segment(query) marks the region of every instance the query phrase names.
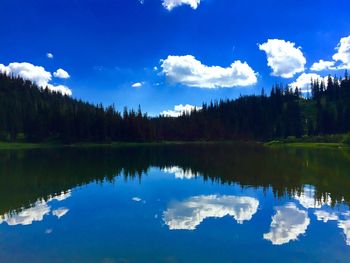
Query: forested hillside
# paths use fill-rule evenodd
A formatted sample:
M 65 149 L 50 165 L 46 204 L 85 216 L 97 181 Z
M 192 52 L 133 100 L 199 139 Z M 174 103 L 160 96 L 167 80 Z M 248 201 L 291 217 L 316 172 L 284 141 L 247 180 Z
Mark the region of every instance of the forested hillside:
M 329 77 L 327 83 L 313 82 L 311 86 L 312 93 L 307 99 L 299 91 L 278 85 L 273 87 L 269 96 L 263 93 L 259 96 L 246 96 L 233 100 L 222 101 L 203 104 L 202 109 L 176 118 L 162 116 L 150 118 L 139 109 L 137 111 L 124 109 L 123 113 L 117 112 L 113 106 L 105 108 L 101 105 L 95 105 L 50 91 L 46 89 L 41 89 L 29 81 L 0 74 L 0 140 L 10 141 L 23 140 L 30 142 L 38 142 L 52 140 L 66 143 L 90 141 L 96 142 L 123 141 L 168 141 L 175 140 L 179 141 L 200 140 L 268 140 L 292 136 L 299 137 L 306 135 L 319 135 L 345 133 L 350 131 L 350 82 L 347 74 L 341 79 Z

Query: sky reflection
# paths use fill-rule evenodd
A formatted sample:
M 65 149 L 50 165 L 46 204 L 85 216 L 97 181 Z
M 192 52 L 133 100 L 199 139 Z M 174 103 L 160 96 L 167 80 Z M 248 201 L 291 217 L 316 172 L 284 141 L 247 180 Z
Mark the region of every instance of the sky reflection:
M 299 195 L 294 195 L 294 199 L 296 199 L 303 207 L 307 209 L 312 208 L 320 208 L 325 205 L 331 205 L 332 201 L 330 196 L 328 194 L 320 199 L 316 199 L 316 191 L 314 187 L 309 185 L 306 185 L 303 190 L 303 192 Z
M 177 201 L 172 203 L 164 213 L 163 218 L 165 223 L 169 228 L 171 230 L 195 230 L 197 226 L 207 218 L 221 218 L 227 216 L 232 216 L 240 225 L 245 221 L 251 220 L 253 215 L 256 213 L 260 202 L 254 198 L 248 197 L 226 196 L 210 195 L 208 196 L 195 196 L 180 202 Z
M 296 240 L 300 235 L 305 234 L 306 230 L 310 223 L 310 220 L 306 211 L 298 209 L 294 203 L 289 203 L 287 205 L 275 208 L 276 214 L 272 217 L 272 221 L 269 233 L 264 234 L 264 239 L 271 241 L 275 245 L 281 245 L 286 244 L 293 240 Z
M 167 167 L 161 170 L 165 173 L 174 174 L 176 179 L 190 179 L 195 178 L 201 175 L 198 173 L 192 172 L 192 170 L 191 169 L 185 170 L 182 168 L 178 166 L 170 166 L 172 167 Z
M 49 197 L 48 202 L 43 199 L 36 201 L 31 207 L 23 209 L 19 212 L 13 211 L 0 216 L 0 224 L 6 223 L 10 226 L 23 225 L 30 225 L 34 222 L 44 221 L 43 220 L 45 216 L 50 214 L 51 208 L 50 203 L 55 200 L 60 202 L 65 200 L 71 196 L 71 191 L 53 196 Z M 68 213 L 69 209 L 62 207 L 52 211 L 52 215 L 57 216 L 55 217 L 60 218 Z

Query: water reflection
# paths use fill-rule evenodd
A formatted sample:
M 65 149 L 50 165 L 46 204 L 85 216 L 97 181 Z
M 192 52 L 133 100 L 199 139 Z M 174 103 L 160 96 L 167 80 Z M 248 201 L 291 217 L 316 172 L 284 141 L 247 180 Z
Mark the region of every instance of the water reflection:
M 171 167 L 167 167 L 162 169 L 163 172 L 165 173 L 174 174 L 176 179 L 189 179 L 196 178 L 196 177 L 200 176 L 200 174 L 192 171 L 191 169 L 184 170 L 184 169 L 178 166 L 173 166 Z
M 335 213 L 322 210 L 318 210 L 314 212 L 314 213 L 318 221 L 324 221 L 322 222 L 327 223 L 329 221 L 338 221 L 339 219 L 338 215 Z
M 324 193 L 320 198 L 317 198 L 316 191 L 314 187 L 309 185 L 306 185 L 303 190 L 300 194 L 295 194 L 294 197 L 303 207 L 307 209 L 314 208 L 320 208 L 325 205 L 331 205 L 332 203 L 331 197 L 328 193 Z
M 170 258 L 177 262 L 231 262 L 228 258 L 221 259 L 221 252 L 227 245 L 232 257 L 245 253 L 244 248 L 256 246 L 257 250 L 272 254 L 283 251 L 291 255 L 307 255 L 314 249 L 325 257 L 325 244 L 333 252 L 338 250 L 338 263 L 350 254 L 350 232 L 350 215 L 348 206 L 350 202 L 350 156 L 339 150 L 285 149 L 270 149 L 254 145 L 208 145 L 187 145 L 90 149 L 70 148 L 66 149 L 0 152 L 0 232 L 0 243 L 4 246 L 3 238 L 12 241 L 12 246 L 0 248 L 0 261 L 8 263 L 1 256 L 16 246 L 18 237 L 30 247 L 31 240 L 37 240 L 36 232 L 47 238 L 43 233 L 51 234 L 52 244 L 62 244 L 70 238 L 74 251 L 82 251 L 81 244 L 90 237 L 97 241 L 86 245 L 83 251 L 92 251 L 113 257 L 113 253 L 125 256 L 125 261 L 136 262 L 164 262 Z M 189 249 L 199 251 L 205 260 L 188 260 L 171 255 L 164 247 L 170 247 L 175 251 L 182 251 L 183 255 L 188 255 Z M 133 255 L 160 255 L 165 256 L 158 261 L 133 259 Z M 102 262 L 101 258 L 88 259 L 76 257 L 78 262 Z M 235 232 L 234 237 L 225 231 L 228 224 Z M 69 203 L 74 205 L 74 214 L 66 202 L 70 198 Z M 25 230 L 19 227 L 15 229 L 6 225 L 17 226 L 26 225 Z M 18 262 L 47 262 L 39 259 Z M 98 207 L 98 213 L 91 213 L 91 207 Z M 219 258 L 205 258 L 210 254 L 214 254 Z M 301 258 L 292 258 L 291 262 L 299 262 Z M 78 189 L 73 196 L 70 189 Z M 215 242 L 204 242 L 209 237 Z M 143 243 L 136 249 L 135 242 Z M 224 217 L 230 220 L 212 220 Z M 158 242 L 149 242 L 151 236 Z M 284 246 L 281 251 L 275 245 Z M 81 216 L 81 224 L 76 224 Z M 19 246 L 19 254 L 24 248 Z M 63 251 L 67 247 L 57 247 Z M 217 247 L 209 247 L 215 243 Z M 186 243 L 186 248 L 180 247 Z
M 295 240 L 301 235 L 305 233 L 310 222 L 307 212 L 302 210 L 298 209 L 294 203 L 291 203 L 284 206 L 279 207 L 275 207 L 276 213 L 272 218 L 272 221 L 269 233 L 264 234 L 264 239 L 271 241 L 275 245 L 282 245 L 288 243 L 293 240 Z
M 347 214 L 345 219 L 344 220 L 340 220 L 338 224 L 338 227 L 342 229 L 345 235 L 346 239 L 346 243 L 349 247 L 350 245 L 350 215 L 348 214 Z
M 291 149 L 270 149 L 253 145 L 211 144 L 207 145 L 184 145 L 119 148 L 113 149 L 73 149 L 10 151 L 0 153 L 0 209 L 0 214 L 26 206 L 43 197 L 93 182 L 113 181 L 120 176 L 130 179 L 136 178 L 142 181 L 142 174 L 147 174 L 151 167 L 159 168 L 164 172 L 174 174 L 176 178 L 185 179 L 200 178 L 206 181 L 213 181 L 231 185 L 238 184 L 243 187 L 250 186 L 257 188 L 272 189 L 276 197 L 293 196 L 306 208 L 319 208 L 324 204 L 335 204 L 343 201 L 350 202 L 350 179 L 348 175 L 350 168 L 349 155 L 342 151 L 333 150 Z
M 71 197 L 71 192 L 70 190 L 66 192 L 61 192 L 60 194 L 52 196 L 52 195 L 49 196 L 48 201 L 49 202 L 54 201 L 52 200 L 63 201 Z
M 201 224 L 201 222 L 207 218 L 221 218 L 227 216 L 232 216 L 240 225 L 245 221 L 251 220 L 253 215 L 256 213 L 260 202 L 257 199 L 249 197 L 225 196 L 210 195 L 208 196 L 195 196 L 180 202 L 177 201 L 172 203 L 164 213 L 163 217 L 165 223 L 169 228 L 171 230 L 195 230 L 197 226 Z
M 52 214 L 58 218 L 60 218 L 67 214 L 69 211 L 69 209 L 64 207 L 60 207 L 62 208 L 59 208 L 55 210 L 52 211 Z
M 5 214 L 1 216 L 0 217 L 0 224 L 5 223 L 6 223 L 11 226 L 20 225 L 29 225 L 33 223 L 35 221 L 42 221 L 45 215 L 49 214 L 50 212 L 50 208 L 45 201 L 41 200 L 42 201 L 37 201 L 31 208 L 25 209 L 22 211 L 18 213 L 14 212 Z
M 43 220 L 45 216 L 50 214 L 51 210 L 50 203 L 55 200 L 60 202 L 70 197 L 72 192 L 63 193 L 53 196 L 49 196 L 48 201 L 46 201 L 43 199 L 37 201 L 28 208 L 23 208 L 19 211 L 11 211 L 0 216 L 0 224 L 6 223 L 10 226 L 23 225 L 30 225 L 36 221 L 38 222 Z M 63 216 L 68 213 L 69 209 L 65 208 L 59 208 L 52 211 L 52 215 L 53 215 L 59 218 Z

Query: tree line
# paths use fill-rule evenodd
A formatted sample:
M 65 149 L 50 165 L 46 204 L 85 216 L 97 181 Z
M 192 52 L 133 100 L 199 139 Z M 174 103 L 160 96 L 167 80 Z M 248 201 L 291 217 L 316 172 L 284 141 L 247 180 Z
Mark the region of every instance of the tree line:
M 275 85 L 268 96 L 262 89 L 261 95 L 242 96 L 233 100 L 223 100 L 203 104 L 201 110 L 194 110 L 176 118 L 164 116 L 150 117 L 141 111 L 140 107 L 136 110 L 129 110 L 125 108 L 123 112 L 118 112 L 113 105 L 104 108 L 101 104 L 95 105 L 38 87 L 29 81 L 16 77 L 0 74 L 0 140 L 10 141 L 23 140 L 30 142 L 38 142 L 52 140 L 68 143 L 89 141 L 94 142 L 129 141 L 141 142 L 156 141 L 230 140 L 268 140 L 280 138 L 334 134 L 350 132 L 350 81 L 347 73 L 341 78 L 328 76 L 328 81 L 310 80 L 311 94 L 307 96 L 301 93 L 299 89 L 293 89 L 289 86 Z

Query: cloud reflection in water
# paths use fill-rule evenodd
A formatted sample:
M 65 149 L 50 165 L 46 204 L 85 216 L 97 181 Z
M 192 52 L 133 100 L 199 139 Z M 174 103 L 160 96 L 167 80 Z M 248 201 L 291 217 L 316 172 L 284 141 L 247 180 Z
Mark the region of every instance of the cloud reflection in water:
M 294 195 L 294 199 L 296 199 L 303 207 L 307 209 L 314 208 L 320 208 L 325 205 L 331 205 L 331 197 L 328 195 L 319 200 L 316 197 L 316 191 L 314 187 L 309 185 L 306 185 L 303 190 L 303 192 L 299 195 Z
M 185 170 L 182 168 L 177 166 L 173 166 L 171 167 L 167 167 L 161 170 L 165 173 L 174 174 L 176 179 L 190 179 L 198 177 L 200 175 L 197 173 L 193 173 L 191 169 Z
M 260 202 L 257 199 L 249 197 L 228 196 L 210 195 L 206 196 L 202 195 L 203 196 L 195 196 L 187 199 L 181 202 L 173 202 L 163 214 L 163 220 L 170 230 L 195 230 L 197 226 L 201 224 L 201 222 L 207 218 L 221 218 L 229 215 L 233 217 L 237 222 L 241 224 L 245 221 L 251 220 L 253 215 L 256 213 Z
M 289 203 L 287 205 L 275 208 L 276 214 L 272 217 L 272 221 L 269 233 L 264 234 L 264 239 L 271 241 L 275 245 L 282 245 L 288 243 L 293 240 L 297 240 L 298 236 L 305 233 L 310 222 L 307 212 L 302 210 L 298 209 L 295 204 Z
M 29 208 L 23 209 L 19 212 L 10 212 L 0 216 L 0 224 L 5 223 L 11 226 L 22 225 L 30 225 L 36 221 L 42 221 L 46 215 L 50 214 L 51 208 L 49 204 L 52 200 L 62 201 L 72 196 L 70 191 L 66 193 L 62 192 L 61 194 L 51 197 L 46 201 L 42 199 L 36 202 Z M 70 210 L 66 208 L 58 208 L 51 213 L 59 218 L 65 215 Z

